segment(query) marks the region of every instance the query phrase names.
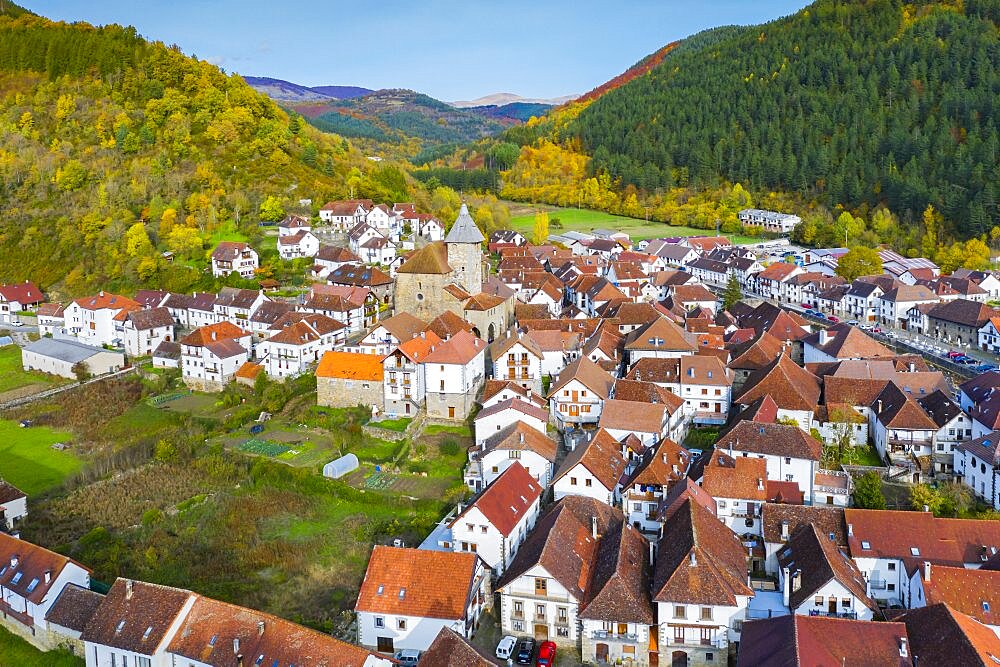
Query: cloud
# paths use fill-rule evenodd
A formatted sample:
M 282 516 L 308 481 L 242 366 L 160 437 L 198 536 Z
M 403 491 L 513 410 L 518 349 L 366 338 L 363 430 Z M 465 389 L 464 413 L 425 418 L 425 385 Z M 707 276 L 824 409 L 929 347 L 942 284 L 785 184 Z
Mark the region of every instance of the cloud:
M 220 67 L 225 63 L 227 59 L 225 56 L 217 55 L 205 57 L 205 61 L 213 65 Z

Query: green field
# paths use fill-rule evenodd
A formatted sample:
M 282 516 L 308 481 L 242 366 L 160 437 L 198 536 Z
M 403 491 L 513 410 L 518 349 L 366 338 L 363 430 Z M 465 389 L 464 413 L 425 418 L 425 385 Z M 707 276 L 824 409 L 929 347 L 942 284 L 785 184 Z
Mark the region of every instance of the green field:
M 31 667 L 80 667 L 85 664 L 83 659 L 63 651 L 42 652 L 0 626 L 0 665 L 6 666 Z
M 0 420 L 0 476 L 29 495 L 40 493 L 59 485 L 65 478 L 74 473 L 82 466 L 77 456 L 69 451 L 59 451 L 51 448 L 54 443 L 71 441 L 71 433 L 40 426 L 21 428 L 16 421 Z
M 237 229 L 234 221 L 228 221 L 213 232 L 208 241 L 209 245 L 214 248 L 214 246 L 223 241 L 242 242 L 248 241 L 248 237 Z
M 653 238 L 677 236 L 695 236 L 714 235 L 714 231 L 681 226 L 672 226 L 664 223 L 615 215 L 593 210 L 574 208 L 561 208 L 545 205 L 528 205 L 517 203 L 511 203 L 511 228 L 528 235 L 533 231 L 535 211 L 548 211 L 550 218 L 550 234 L 556 234 L 567 231 L 589 232 L 597 228 L 605 228 L 627 233 L 633 241 Z M 739 244 L 757 241 L 754 237 L 739 235 L 727 235 L 733 243 Z M 551 223 L 557 218 L 561 226 Z
M 0 346 L 0 394 L 31 385 L 40 385 L 40 391 L 48 386 L 55 386 L 69 381 L 65 379 L 41 373 L 24 371 L 22 366 L 21 349 L 16 345 Z

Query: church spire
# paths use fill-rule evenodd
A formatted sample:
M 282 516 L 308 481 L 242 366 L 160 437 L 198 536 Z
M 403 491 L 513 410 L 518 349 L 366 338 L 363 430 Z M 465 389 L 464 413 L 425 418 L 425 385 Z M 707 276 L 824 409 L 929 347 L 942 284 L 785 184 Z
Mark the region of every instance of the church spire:
M 463 203 L 458 216 L 445 239 L 445 243 L 457 243 L 480 244 L 486 240 L 484 236 L 469 213 L 467 206 Z

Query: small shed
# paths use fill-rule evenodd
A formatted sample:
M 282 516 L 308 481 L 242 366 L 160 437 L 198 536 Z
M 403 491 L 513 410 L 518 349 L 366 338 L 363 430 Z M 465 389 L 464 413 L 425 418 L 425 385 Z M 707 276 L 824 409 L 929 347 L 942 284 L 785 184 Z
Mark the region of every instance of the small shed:
M 351 452 L 338 459 L 325 464 L 323 468 L 323 476 L 334 479 L 338 479 L 358 469 L 359 463 L 357 456 Z

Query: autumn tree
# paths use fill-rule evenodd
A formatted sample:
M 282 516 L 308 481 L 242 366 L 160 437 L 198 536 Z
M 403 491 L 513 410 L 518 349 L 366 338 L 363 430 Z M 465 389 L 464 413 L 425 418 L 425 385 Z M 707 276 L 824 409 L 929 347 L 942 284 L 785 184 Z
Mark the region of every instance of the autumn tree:
M 279 199 L 270 194 L 264 199 L 259 208 L 259 216 L 261 221 L 270 222 L 280 222 L 285 216 L 285 211 Z
M 541 245 L 547 242 L 549 234 L 549 216 L 547 212 L 543 211 L 537 211 L 534 217 L 534 225 L 532 237 L 532 244 Z
M 882 274 L 883 270 L 881 258 L 875 249 L 860 246 L 851 249 L 838 260 L 838 265 L 835 273 L 849 282 L 861 276 Z

